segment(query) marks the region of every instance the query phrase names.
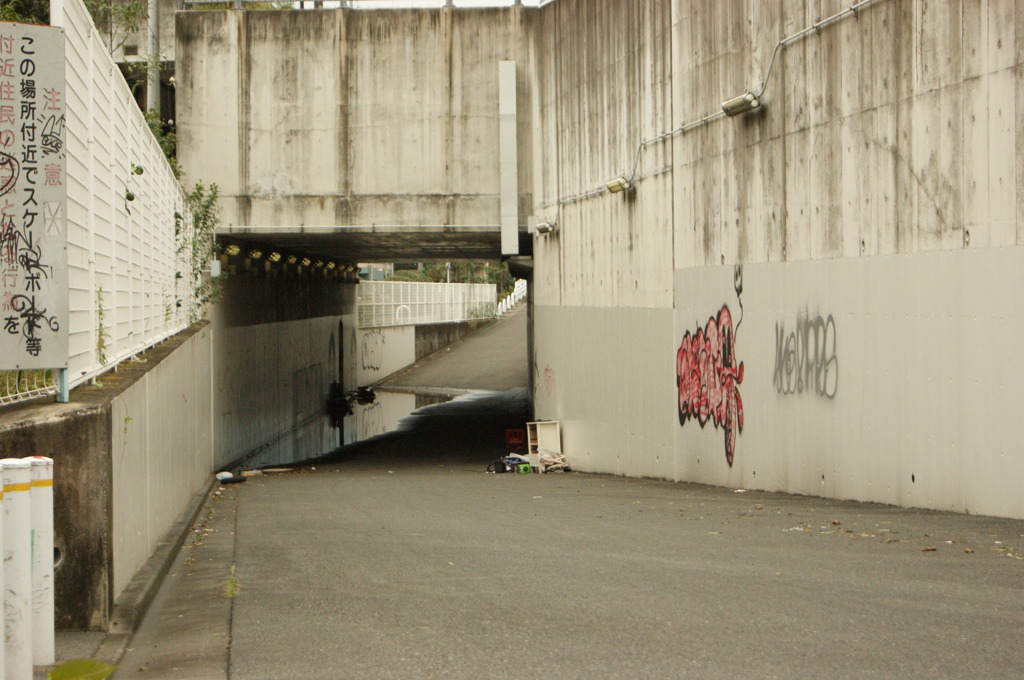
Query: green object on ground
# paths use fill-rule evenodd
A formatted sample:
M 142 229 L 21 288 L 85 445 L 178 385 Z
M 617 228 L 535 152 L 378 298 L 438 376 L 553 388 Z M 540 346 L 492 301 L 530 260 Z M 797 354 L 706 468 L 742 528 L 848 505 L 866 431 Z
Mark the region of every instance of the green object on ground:
M 47 673 L 47 677 L 51 680 L 103 680 L 107 678 L 116 670 L 115 666 L 91 659 L 75 659 L 61 664 Z

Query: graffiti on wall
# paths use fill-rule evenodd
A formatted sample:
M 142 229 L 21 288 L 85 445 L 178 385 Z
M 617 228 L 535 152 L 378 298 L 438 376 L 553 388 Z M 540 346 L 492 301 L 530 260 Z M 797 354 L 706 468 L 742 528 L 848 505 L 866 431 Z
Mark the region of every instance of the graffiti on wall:
M 838 382 L 838 360 L 836 350 L 836 326 L 832 314 L 825 317 L 819 314 L 802 313 L 797 316 L 795 325 L 787 331 L 784 322 L 777 322 L 775 328 L 775 364 L 773 382 L 778 393 L 785 395 L 808 393 L 830 399 L 835 398 Z
M 732 313 L 727 305 L 723 305 L 716 315 L 710 317 L 703 328 L 698 327 L 695 332 L 686 332 L 677 351 L 676 364 L 676 377 L 678 392 L 678 412 L 680 425 L 685 425 L 690 418 L 695 419 L 703 429 L 710 421 L 715 428 L 724 430 L 724 443 L 726 462 L 731 466 L 734 459 L 737 436 L 743 429 L 743 408 L 738 386 L 743 380 L 744 363 L 736 359 L 735 350 L 736 334 L 742 319 L 742 266 L 734 268 L 734 286 L 740 311 L 740 320 L 733 326 Z
M 363 370 L 379 371 L 383 363 L 384 353 L 385 336 L 382 330 L 377 329 L 365 332 L 362 338 L 360 354 L 361 358 L 361 365 Z

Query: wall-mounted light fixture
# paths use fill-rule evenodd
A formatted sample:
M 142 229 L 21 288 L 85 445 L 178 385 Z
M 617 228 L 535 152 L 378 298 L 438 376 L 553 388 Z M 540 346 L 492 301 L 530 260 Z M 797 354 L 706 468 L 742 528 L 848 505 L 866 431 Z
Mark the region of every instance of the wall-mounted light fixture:
M 721 107 L 723 112 L 728 116 L 734 116 L 761 108 L 762 104 L 758 96 L 750 92 L 746 92 L 742 94 L 722 102 Z
M 268 256 L 268 260 L 275 263 L 280 261 L 282 259 L 282 255 L 277 252 L 271 252 Z
M 332 261 L 326 264 L 326 269 L 331 270 L 335 269 L 336 265 L 336 263 Z
M 258 249 L 254 249 L 249 251 L 248 256 L 252 259 L 258 259 L 262 256 L 262 252 Z
M 620 176 L 606 183 L 607 190 L 613 193 L 617 193 L 630 190 L 633 188 L 633 184 L 624 176 Z
M 289 255 L 286 259 L 286 263 L 289 264 L 295 264 L 298 260 L 297 256 L 293 255 Z
M 311 263 L 311 259 L 307 257 L 301 260 L 301 265 L 304 266 L 309 266 Z
M 229 256 L 234 256 L 240 254 L 240 246 L 235 244 L 231 244 L 224 247 L 224 253 Z
M 554 221 L 549 222 L 547 221 L 536 223 L 535 229 L 535 233 L 539 235 L 547 235 L 552 233 L 556 231 L 557 225 Z

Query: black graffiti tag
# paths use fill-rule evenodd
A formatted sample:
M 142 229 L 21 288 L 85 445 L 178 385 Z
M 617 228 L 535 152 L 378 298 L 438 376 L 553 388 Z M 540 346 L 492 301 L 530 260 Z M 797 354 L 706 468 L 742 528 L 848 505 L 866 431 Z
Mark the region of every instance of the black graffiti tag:
M 362 339 L 360 352 L 362 369 L 375 371 L 380 370 L 383 363 L 385 336 L 381 330 L 373 330 L 365 333 Z
M 13 156 L 0 150 L 0 196 L 6 195 L 12 191 L 17 183 L 20 175 L 20 165 L 17 159 Z
M 16 334 L 20 331 L 25 340 L 25 346 L 27 353 L 33 356 L 38 356 L 42 348 L 42 338 L 38 336 L 38 331 L 45 327 L 54 332 L 59 331 L 60 325 L 55 316 L 48 316 L 45 308 L 40 310 L 37 306 L 35 296 L 17 295 L 11 297 L 11 308 L 18 313 L 18 317 L 6 317 L 4 329 L 10 334 Z
M 820 315 L 798 314 L 794 328 L 787 333 L 783 322 L 776 323 L 776 347 L 773 383 L 778 393 L 788 395 L 809 392 L 828 399 L 834 398 L 838 384 L 838 361 L 836 349 L 836 326 L 832 314 L 824 318 Z

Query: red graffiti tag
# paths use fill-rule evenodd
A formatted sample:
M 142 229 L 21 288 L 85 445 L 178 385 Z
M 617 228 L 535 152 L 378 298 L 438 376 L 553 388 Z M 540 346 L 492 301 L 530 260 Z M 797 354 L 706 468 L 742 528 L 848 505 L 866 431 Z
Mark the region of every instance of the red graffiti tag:
M 731 314 L 727 306 L 723 306 L 717 316 L 709 319 L 704 329 L 698 328 L 695 334 L 686 333 L 677 352 L 676 368 L 679 419 L 682 426 L 692 416 L 703 428 L 710 419 L 714 427 L 724 429 L 726 461 L 732 466 L 737 434 L 743 429 L 743 406 L 737 386 L 743 379 L 743 362 L 736 364 L 735 353 L 735 334 Z

